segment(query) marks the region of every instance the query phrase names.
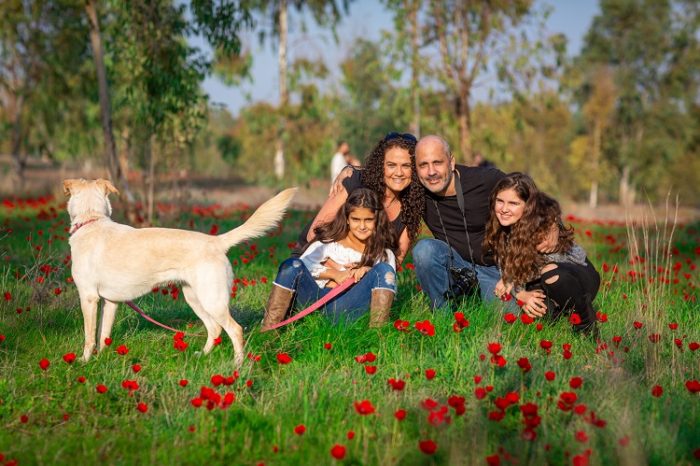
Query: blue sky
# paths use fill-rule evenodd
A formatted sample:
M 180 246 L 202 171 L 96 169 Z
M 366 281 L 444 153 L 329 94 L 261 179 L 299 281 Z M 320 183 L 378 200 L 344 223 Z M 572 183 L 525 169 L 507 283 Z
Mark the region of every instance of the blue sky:
M 359 37 L 378 39 L 381 30 L 393 28 L 392 17 L 377 0 L 357 0 L 350 5 L 348 16 L 344 17 L 337 29 L 339 40 L 336 44 L 329 33 L 315 27 L 312 20 L 294 15 L 290 15 L 289 52 L 289 62 L 296 56 L 305 56 L 311 58 L 322 58 L 331 69 L 332 76 L 337 78 L 339 74 L 334 68 L 345 57 L 350 46 Z M 257 38 L 253 33 L 245 37 L 247 43 L 251 44 L 254 56 L 254 63 L 252 73 L 253 80 L 238 87 L 227 87 L 214 77 L 207 78 L 202 86 L 213 104 L 225 105 L 235 116 L 240 108 L 251 102 L 264 101 L 276 103 L 278 99 L 277 53 L 272 44 L 259 45 Z M 597 0 L 535 0 L 535 7 L 551 6 L 553 10 L 547 22 L 547 33 L 563 32 L 568 37 L 568 51 L 570 55 L 576 54 L 580 49 L 583 37 L 599 8 Z M 308 30 L 304 32 L 301 27 L 302 22 L 306 23 Z M 198 46 L 202 46 L 201 41 L 193 41 Z

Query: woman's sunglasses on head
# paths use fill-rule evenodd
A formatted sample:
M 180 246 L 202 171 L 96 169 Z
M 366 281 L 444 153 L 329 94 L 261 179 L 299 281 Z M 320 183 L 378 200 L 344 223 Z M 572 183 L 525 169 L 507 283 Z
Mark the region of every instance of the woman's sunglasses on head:
M 405 133 L 391 132 L 384 137 L 383 141 L 386 142 L 395 139 L 405 139 L 412 142 L 417 142 L 416 138 L 413 134 L 409 133 Z

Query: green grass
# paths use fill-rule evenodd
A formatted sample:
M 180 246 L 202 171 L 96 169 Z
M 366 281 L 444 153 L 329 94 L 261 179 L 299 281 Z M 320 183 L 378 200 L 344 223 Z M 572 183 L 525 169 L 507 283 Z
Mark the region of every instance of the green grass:
M 233 349 L 227 338 L 208 356 L 197 355 L 206 339 L 188 335 L 184 353 L 173 349 L 173 334 L 150 324 L 122 304 L 117 314 L 111 346 L 88 362 L 64 363 L 63 354 L 83 352 L 82 318 L 75 287 L 66 281 L 70 274 L 65 214 L 58 205 L 53 219 L 48 204 L 32 208 L 0 207 L 1 293 L 11 293 L 10 300 L 1 299 L 0 347 L 0 450 L 5 462 L 15 459 L 19 464 L 202 464 L 207 462 L 241 464 L 334 464 L 330 451 L 336 443 L 347 447 L 344 464 L 486 464 L 486 457 L 498 454 L 501 464 L 572 464 L 586 456 L 591 465 L 696 464 L 700 441 L 700 394 L 689 393 L 685 382 L 700 379 L 700 351 L 690 351 L 688 344 L 700 340 L 700 318 L 697 301 L 698 225 L 677 228 L 673 241 L 677 253 L 669 259 L 652 248 L 645 250 L 645 264 L 628 265 L 626 229 L 616 225 L 576 223 L 579 237 L 597 266 L 609 268 L 595 305 L 609 318 L 601 324 L 602 344 L 572 333 L 565 321 L 536 326 L 505 322 L 501 308 L 464 303 L 462 309 L 471 324 L 459 334 L 452 331 L 453 315 L 431 314 L 410 269 L 399 272 L 399 297 L 393 317 L 411 321 L 411 332 L 399 332 L 392 326 L 368 330 L 366 319 L 350 326 L 332 327 L 320 314 L 311 316 L 279 332 L 259 333 L 259 322 L 277 267 L 310 214 L 293 211 L 278 233 L 229 251 L 239 283 L 231 306 L 234 317 L 246 328 L 247 350 L 260 360 L 247 359 L 233 385 L 213 387 L 218 393 L 235 392 L 235 402 L 226 409 L 193 408 L 191 402 L 216 374 L 233 375 Z M 154 318 L 187 332 L 203 333 L 203 326 L 182 300 L 155 292 L 136 301 Z M 207 231 L 216 222 L 223 230 L 240 223 L 244 213 L 234 212 L 222 220 L 183 214 L 166 225 Z M 460 416 L 449 406 L 449 423 L 431 424 L 423 402 L 429 398 L 444 406 L 453 394 L 465 397 L 466 413 Z M 518 405 L 535 402 L 541 420 L 533 442 L 523 439 L 523 418 Z M 562 392 L 576 392 L 585 415 L 561 411 L 556 405 Z M 506 409 L 501 422 L 489 420 L 489 413 L 497 411 L 495 399 L 516 391 L 520 401 Z M 499 341 L 508 364 L 500 369 L 490 362 L 487 344 Z M 376 373 L 370 376 L 355 357 L 371 351 L 376 355 Z M 416 321 L 430 319 L 437 331 L 432 338 L 413 329 Z M 377 412 L 364 416 L 357 413 L 353 403 L 369 399 Z M 431 456 L 419 451 L 419 440 L 435 440 L 438 450 Z M 407 382 L 404 391 L 392 391 L 386 380 L 397 377 Z M 123 380 L 136 380 L 140 387 L 131 395 L 122 386 Z M 476 387 L 494 387 L 483 400 L 475 398 Z M 584 385 L 575 390 L 568 386 L 571 376 L 581 376 Z M 516 363 L 526 356 L 533 368 L 525 374 Z M 282 366 L 275 356 L 286 351 L 294 361 Z M 589 423 L 591 411 L 606 422 L 603 428 Z M 554 342 L 550 356 L 539 346 L 542 339 Z M 563 359 L 562 344 L 571 343 L 572 359 Z M 397 408 L 408 411 L 404 421 L 394 419 Z M 651 396 L 653 385 L 664 387 L 662 397 Z M 119 344 L 128 346 L 128 355 L 116 354 Z M 555 371 L 555 381 L 546 381 L 544 371 Z M 139 401 L 148 405 L 146 414 L 135 409 Z M 304 435 L 294 434 L 295 425 L 306 426 Z M 51 362 L 45 371 L 38 366 L 43 357 Z M 661 334 L 658 344 L 648 340 L 653 332 Z M 107 385 L 108 393 L 97 393 L 96 384 Z M 425 369 L 435 369 L 436 376 L 428 381 Z M 586 442 L 576 440 L 576 432 L 585 432 Z M 648 274 L 633 280 L 628 271 Z M 143 366 L 139 373 L 132 372 L 133 363 Z M 681 338 L 682 352 L 673 342 Z M 636 330 L 634 320 L 645 325 Z M 622 337 L 618 346 L 612 336 Z M 50 215 L 37 215 L 44 208 Z

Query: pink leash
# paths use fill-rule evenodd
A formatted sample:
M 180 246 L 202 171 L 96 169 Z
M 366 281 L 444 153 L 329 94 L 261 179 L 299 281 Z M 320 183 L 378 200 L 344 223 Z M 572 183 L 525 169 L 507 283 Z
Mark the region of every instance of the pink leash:
M 306 316 L 321 307 L 355 284 L 353 277 L 349 277 L 323 297 L 302 311 L 283 321 L 261 330 L 261 332 L 264 332 L 278 328 L 300 319 Z
M 170 330 L 176 333 L 180 331 L 171 327 L 161 323 L 150 317 L 147 314 L 131 301 L 124 301 L 127 305 L 139 314 L 145 319 L 150 322 L 165 329 Z M 200 334 L 195 334 L 182 332 L 189 336 L 204 336 Z
M 302 311 L 288 319 L 262 330 L 262 332 L 278 328 L 300 319 L 313 312 L 324 305 L 349 288 L 355 283 L 353 278 L 349 277 L 339 285 L 332 289 L 329 293 Z M 180 331 L 161 323 L 149 316 L 135 304 L 131 301 L 124 301 L 128 306 L 148 321 L 158 326 L 176 333 Z M 189 336 L 203 336 L 198 334 L 185 333 Z

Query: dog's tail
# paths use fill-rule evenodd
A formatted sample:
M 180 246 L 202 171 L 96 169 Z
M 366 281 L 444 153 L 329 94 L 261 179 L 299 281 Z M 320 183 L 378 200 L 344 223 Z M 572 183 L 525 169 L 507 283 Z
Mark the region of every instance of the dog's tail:
M 243 241 L 261 236 L 272 228 L 276 227 L 282 218 L 291 201 L 298 189 L 296 188 L 290 188 L 281 192 L 261 205 L 244 224 L 226 233 L 220 235 L 216 237 L 223 248 L 226 250 Z

